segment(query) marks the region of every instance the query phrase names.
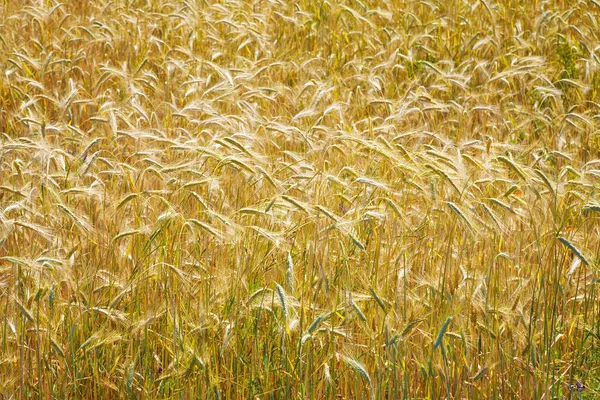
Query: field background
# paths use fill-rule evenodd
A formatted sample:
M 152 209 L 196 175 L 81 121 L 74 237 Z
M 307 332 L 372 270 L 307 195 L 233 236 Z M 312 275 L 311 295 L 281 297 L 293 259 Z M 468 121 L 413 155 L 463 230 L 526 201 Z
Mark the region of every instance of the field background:
M 600 165 L 600 2 L 590 1 L 360 1 L 158 1 L 1 0 L 0 9 L 0 398 L 361 399 L 515 399 L 597 398 L 600 394 L 599 203 Z

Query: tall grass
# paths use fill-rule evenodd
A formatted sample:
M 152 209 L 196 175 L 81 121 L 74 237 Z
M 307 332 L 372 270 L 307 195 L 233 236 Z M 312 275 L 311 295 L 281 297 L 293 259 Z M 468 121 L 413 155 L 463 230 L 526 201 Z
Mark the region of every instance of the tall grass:
M 600 4 L 595 1 L 301 1 L 15 0 L 0 2 L 0 398 L 327 398 L 491 398 L 596 398 L 600 392 L 599 210 L 600 160 Z

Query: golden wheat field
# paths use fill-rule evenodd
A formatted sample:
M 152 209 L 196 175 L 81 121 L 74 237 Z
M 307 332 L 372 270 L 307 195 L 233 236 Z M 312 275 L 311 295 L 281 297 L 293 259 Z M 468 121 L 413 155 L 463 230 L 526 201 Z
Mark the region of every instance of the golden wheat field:
M 1 0 L 0 5 L 0 399 L 594 399 L 600 396 L 600 4 L 597 0 L 219 0 Z

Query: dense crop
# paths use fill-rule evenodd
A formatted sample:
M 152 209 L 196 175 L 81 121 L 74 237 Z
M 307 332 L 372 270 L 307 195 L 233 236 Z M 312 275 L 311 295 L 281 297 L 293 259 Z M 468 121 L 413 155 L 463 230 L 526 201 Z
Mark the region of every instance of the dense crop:
M 324 0 L 180 1 L 144 0 L 54 1 L 2 0 L 0 8 L 0 398 L 325 398 L 395 399 L 404 398 L 596 398 L 600 392 L 600 199 L 600 5 L 597 1 L 477 0 L 435 1 Z

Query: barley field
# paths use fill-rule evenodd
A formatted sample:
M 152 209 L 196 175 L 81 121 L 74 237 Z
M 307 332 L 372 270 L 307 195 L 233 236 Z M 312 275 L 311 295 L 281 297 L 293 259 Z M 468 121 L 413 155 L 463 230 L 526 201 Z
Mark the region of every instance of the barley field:
M 218 0 L 29 0 L 0 0 L 0 399 L 594 399 L 600 397 L 600 5 L 597 0 Z

